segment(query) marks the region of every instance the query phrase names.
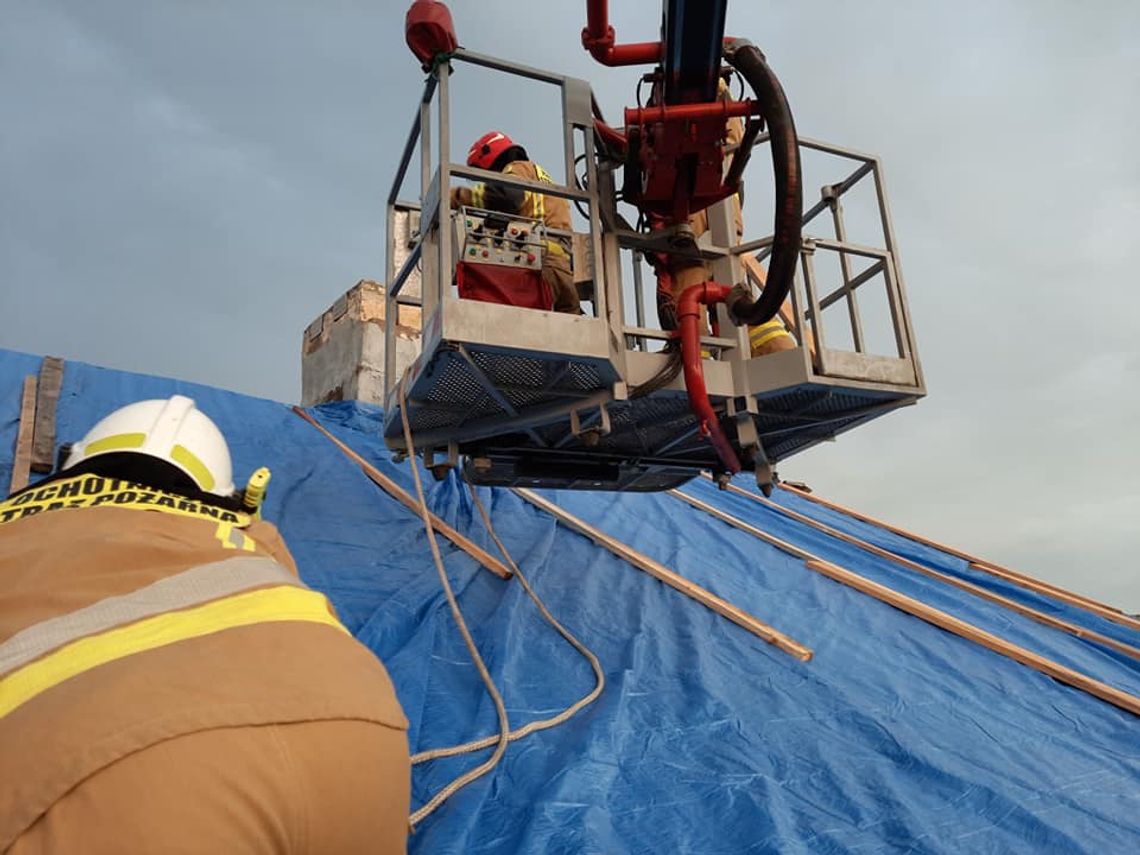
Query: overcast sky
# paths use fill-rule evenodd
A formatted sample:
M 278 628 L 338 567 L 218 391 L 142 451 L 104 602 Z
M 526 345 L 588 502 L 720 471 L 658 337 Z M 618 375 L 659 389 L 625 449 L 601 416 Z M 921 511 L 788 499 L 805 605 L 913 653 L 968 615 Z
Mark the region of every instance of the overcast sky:
M 1138 340 L 1140 253 L 1140 3 L 1133 2 L 773 2 L 735 0 L 727 29 L 759 43 L 784 83 L 802 133 L 882 155 L 929 398 L 781 465 L 783 477 L 806 480 L 823 495 L 1134 611 L 1140 611 L 1140 452 L 1140 346 Z M 403 43 L 404 2 L 3 0 L 0 53 L 0 346 L 198 381 L 285 401 L 299 397 L 301 331 L 359 278 L 383 278 L 382 204 L 423 77 Z M 579 48 L 584 2 L 453 2 L 461 43 L 472 49 L 589 78 L 611 118 L 631 100 L 635 71 L 603 69 Z M 474 71 L 457 80 L 456 147 L 489 126 L 530 138 L 540 158 L 556 149 L 548 129 L 556 108 L 536 96 L 486 87 Z M 610 11 L 621 40 L 653 39 L 660 13 L 656 1 L 614 0 Z M 760 192 L 749 198 L 749 224 L 767 225 Z

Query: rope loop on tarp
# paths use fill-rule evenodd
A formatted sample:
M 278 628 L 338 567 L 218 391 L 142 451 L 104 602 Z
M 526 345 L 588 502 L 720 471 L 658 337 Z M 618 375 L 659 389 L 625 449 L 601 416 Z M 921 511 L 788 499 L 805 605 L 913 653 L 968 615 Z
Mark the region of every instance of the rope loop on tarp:
M 495 751 L 487 760 L 457 777 L 439 791 L 426 803 L 410 815 L 409 824 L 413 827 L 429 815 L 458 790 L 488 773 L 496 766 L 506 750 L 510 731 L 509 721 L 504 702 L 477 648 L 459 607 L 457 599 L 446 573 L 426 502 L 421 478 L 417 467 L 406 403 L 406 374 L 398 388 L 402 423 L 422 521 L 428 536 L 429 547 L 454 619 L 474 664 L 482 679 L 495 708 L 499 724 L 499 735 L 491 741 L 496 744 Z
M 549 718 L 534 721 L 516 730 L 511 730 L 504 702 L 476 646 L 460 610 L 457 599 L 448 579 L 434 534 L 416 461 L 416 452 L 407 413 L 405 375 L 398 387 L 402 426 L 421 516 L 428 536 L 431 552 L 454 618 L 474 663 L 498 713 L 499 730 L 497 734 L 458 745 L 426 750 L 412 756 L 411 765 L 473 752 L 495 746 L 495 751 L 484 763 L 462 774 L 443 787 L 427 802 L 410 815 L 409 822 L 413 828 L 458 790 L 491 771 L 502 757 L 508 744 L 540 731 L 555 727 L 567 721 L 598 698 L 606 686 L 604 672 L 596 655 L 556 619 L 532 587 L 496 532 L 490 517 L 473 484 L 465 477 L 471 497 L 485 527 L 500 553 L 544 618 L 566 641 L 588 661 L 595 676 L 595 685 L 592 690 L 556 715 Z

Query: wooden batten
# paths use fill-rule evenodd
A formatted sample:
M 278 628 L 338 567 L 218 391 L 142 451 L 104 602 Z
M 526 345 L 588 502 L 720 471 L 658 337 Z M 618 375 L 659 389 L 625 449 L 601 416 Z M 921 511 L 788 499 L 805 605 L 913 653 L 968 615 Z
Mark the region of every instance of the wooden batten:
M 294 407 L 293 411 L 319 431 L 350 459 L 359 465 L 367 477 L 407 508 L 418 516 L 420 512 L 419 503 L 406 491 L 337 438 L 309 414 L 299 407 Z M 436 515 L 429 512 L 433 529 L 469 555 L 491 572 L 503 579 L 509 579 L 513 575 L 512 571 L 501 562 L 448 524 Z
M 1049 627 L 1104 646 L 1135 659 L 1140 659 L 1140 649 L 1102 634 L 1038 610 L 956 577 L 910 560 L 785 507 L 773 501 L 730 484 L 727 489 L 732 492 L 768 507 L 783 515 L 802 523 L 845 543 L 852 545 L 907 569 L 969 593 L 979 598 L 998 605 L 1029 618 Z
M 591 539 L 632 565 L 740 626 L 767 642 L 803 661 L 809 661 L 813 655 L 811 649 L 770 626 L 706 589 L 688 580 L 661 564 L 576 517 L 538 494 L 523 488 L 512 488 L 515 494 L 553 516 L 569 528 Z
M 55 462 L 56 424 L 56 410 L 62 386 L 64 360 L 54 357 L 46 357 L 42 361 L 38 381 L 32 446 L 31 471 L 38 473 L 48 473 L 53 470 Z
M 24 488 L 29 482 L 33 449 L 33 440 L 36 405 L 36 396 L 37 380 L 35 375 L 28 375 L 23 382 L 18 432 L 15 445 L 9 490 L 9 494 Z
M 1130 694 L 1067 667 L 912 598 L 825 561 L 809 560 L 804 563 L 810 569 L 945 630 L 1036 670 L 1050 677 L 1101 699 L 1140 717 L 1140 699 Z
M 1140 699 L 1100 681 L 1055 662 L 992 634 L 976 626 L 830 562 L 772 535 L 709 504 L 677 490 L 670 490 L 672 495 L 724 522 L 803 560 L 807 568 L 968 640 L 1108 702 L 1140 717 Z
M 1118 624 L 1140 631 L 1140 620 L 1124 613 L 1119 609 L 1057 586 L 984 560 L 958 549 L 938 542 L 796 488 L 782 483 L 781 488 L 807 500 L 884 529 L 898 535 L 962 559 L 970 563 L 972 569 L 995 576 L 1025 589 L 1045 595 L 1090 612 Z

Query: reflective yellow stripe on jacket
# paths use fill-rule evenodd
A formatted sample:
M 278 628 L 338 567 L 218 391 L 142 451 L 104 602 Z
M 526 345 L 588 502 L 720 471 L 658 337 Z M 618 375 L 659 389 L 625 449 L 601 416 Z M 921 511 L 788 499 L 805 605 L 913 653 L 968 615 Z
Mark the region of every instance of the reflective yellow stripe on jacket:
M 245 591 L 191 607 L 168 611 L 71 640 L 49 653 L 24 664 L 0 679 L 0 718 L 41 693 L 69 679 L 104 664 L 138 653 L 232 628 L 282 621 L 301 621 L 323 624 L 347 634 L 346 630 L 335 617 L 324 595 L 294 584 Z M 154 593 L 149 587 L 117 599 L 116 607 L 121 609 Z M 168 597 L 168 609 L 179 609 L 178 597 Z M 5 652 L 14 638 L 0 646 L 0 655 Z M 83 633 L 82 621 L 76 620 L 77 635 Z
M 535 214 L 531 215 L 536 218 L 545 220 L 545 195 L 528 191 L 527 196 L 532 197 Z M 555 183 L 551 175 L 539 164 L 535 163 L 534 166 L 537 180 L 549 184 L 554 185 Z
M 749 327 L 749 338 L 751 349 L 754 351 L 769 342 L 781 336 L 790 336 L 780 319 L 774 319 L 762 324 Z
M 571 254 L 564 238 L 552 238 L 546 241 L 546 248 L 548 253 L 553 256 L 570 260 Z M 529 193 L 527 195 L 535 197 L 535 207 L 536 213 L 532 216 L 546 220 L 546 198 L 543 194 Z M 549 173 L 539 164 L 533 164 L 536 174 L 537 180 L 553 185 L 557 183 Z

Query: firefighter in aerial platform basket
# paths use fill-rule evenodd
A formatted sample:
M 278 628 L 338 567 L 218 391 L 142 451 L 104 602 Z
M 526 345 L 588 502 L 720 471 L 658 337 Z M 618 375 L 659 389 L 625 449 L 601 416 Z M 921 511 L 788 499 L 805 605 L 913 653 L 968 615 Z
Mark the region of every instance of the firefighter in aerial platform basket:
M 259 517 L 269 470 L 258 470 L 244 491 L 235 490 L 227 444 L 217 427 L 184 396 L 134 403 L 105 417 L 72 449 L 58 472 L 0 502 L 0 851 L 13 853 L 234 852 L 267 853 L 404 852 L 406 841 L 410 775 L 405 718 L 381 662 L 346 631 L 324 596 L 304 586 L 277 528 Z
M 495 183 L 476 185 L 470 188 L 460 187 L 451 189 L 450 204 L 453 209 L 468 206 L 507 213 L 542 221 L 547 228 L 569 232 L 572 226 L 568 201 L 562 198 Z M 479 138 L 468 150 L 467 166 L 498 172 L 539 183 L 557 184 L 540 165 L 529 160 L 524 148 L 499 131 L 491 131 Z M 571 245 L 568 237 L 549 235 L 542 262 L 542 279 L 550 288 L 553 295 L 553 310 L 576 315 L 582 313 L 571 267 Z
M 658 312 L 663 328 L 676 329 L 676 303 L 687 287 L 713 279 L 712 271 L 708 265 L 697 259 L 684 258 L 678 255 L 671 255 L 656 262 L 667 270 L 668 276 L 659 277 L 659 289 L 657 294 Z M 777 317 L 763 324 L 749 327 L 751 357 L 757 357 L 776 352 L 790 350 L 796 347 L 795 339 L 788 333 L 782 321 Z M 726 129 L 726 147 L 730 149 L 740 145 L 744 132 L 744 125 L 740 117 L 730 117 Z M 695 240 L 709 231 L 707 210 L 700 210 L 690 216 L 688 222 Z M 736 242 L 740 242 L 744 232 L 740 193 L 731 196 Z M 725 100 L 730 98 L 728 86 L 722 78 L 718 86 L 718 98 Z

